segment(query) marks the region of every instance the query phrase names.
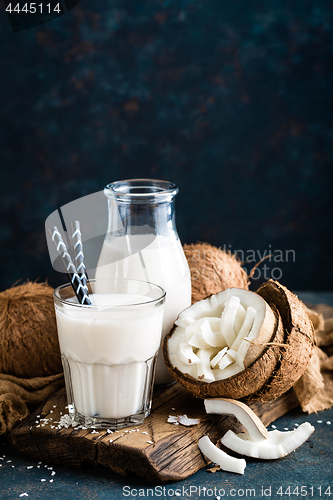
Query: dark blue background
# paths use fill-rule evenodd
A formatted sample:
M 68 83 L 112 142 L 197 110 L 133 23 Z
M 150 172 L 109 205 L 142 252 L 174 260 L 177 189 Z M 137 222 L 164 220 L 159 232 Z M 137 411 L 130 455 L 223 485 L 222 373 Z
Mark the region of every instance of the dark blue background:
M 333 271 L 332 204 L 333 170 L 332 166 L 333 2 L 321 0 L 210 1 L 190 0 L 155 1 L 143 0 L 82 0 L 71 12 L 47 24 L 13 34 L 3 4 L 0 11 L 0 72 L 1 76 L 0 135 L 0 155 L 1 173 L 0 190 L 1 290 L 19 280 L 48 278 L 53 286 L 64 280 L 52 270 L 45 243 L 44 222 L 50 213 L 63 204 L 99 190 L 114 180 L 135 177 L 152 177 L 173 181 L 181 188 L 177 201 L 177 226 L 182 242 L 202 240 L 233 250 L 295 250 L 295 262 L 277 263 L 283 274 L 281 281 L 294 290 L 332 290 Z

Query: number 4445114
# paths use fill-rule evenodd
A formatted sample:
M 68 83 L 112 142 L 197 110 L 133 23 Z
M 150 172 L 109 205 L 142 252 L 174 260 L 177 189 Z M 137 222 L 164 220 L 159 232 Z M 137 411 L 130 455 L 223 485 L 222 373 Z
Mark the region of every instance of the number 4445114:
M 332 493 L 330 486 L 323 488 L 320 486 L 316 487 L 312 486 L 311 487 L 303 486 L 297 486 L 293 488 L 290 486 L 283 488 L 281 485 L 277 491 L 277 494 L 282 496 L 286 495 L 287 496 L 298 495 L 302 496 L 317 497 L 326 496 L 330 497 Z
M 49 3 L 47 4 L 39 3 L 26 3 L 21 6 L 20 3 L 15 4 L 9 3 L 7 7 L 6 6 L 6 11 L 10 13 L 28 13 L 32 14 L 37 13 L 49 13 L 53 12 L 60 13 L 62 12 L 62 10 L 59 2 L 54 6 Z

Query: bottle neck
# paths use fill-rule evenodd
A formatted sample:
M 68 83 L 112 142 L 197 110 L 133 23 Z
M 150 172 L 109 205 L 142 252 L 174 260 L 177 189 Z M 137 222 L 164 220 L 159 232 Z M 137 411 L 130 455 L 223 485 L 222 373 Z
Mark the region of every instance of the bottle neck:
M 175 221 L 175 199 L 178 189 L 172 184 L 162 181 L 140 180 L 124 181 L 111 184 L 105 189 L 105 193 L 108 198 L 109 210 L 109 219 L 108 232 L 111 236 L 134 235 L 159 235 L 167 237 L 178 238 Z

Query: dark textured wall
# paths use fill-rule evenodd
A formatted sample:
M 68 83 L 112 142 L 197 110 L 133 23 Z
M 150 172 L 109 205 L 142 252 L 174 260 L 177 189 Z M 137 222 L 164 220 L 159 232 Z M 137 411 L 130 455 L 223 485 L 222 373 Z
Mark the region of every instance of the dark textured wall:
M 52 269 L 45 244 L 44 221 L 51 212 L 63 204 L 103 188 L 106 183 L 122 178 L 151 177 L 170 180 L 178 184 L 180 191 L 177 202 L 177 227 L 183 243 L 204 240 L 234 250 L 259 253 L 280 251 L 280 258 L 286 261 L 286 250 L 295 250 L 287 262 L 266 261 L 268 275 L 276 265 L 283 273 L 282 282 L 294 289 L 332 289 L 332 186 L 333 2 L 329 1 L 240 0 L 232 2 L 217 0 L 140 1 L 132 0 L 81 0 L 78 6 L 65 16 L 41 26 L 13 34 L 3 7 L 0 11 L 0 72 L 1 76 L 0 137 L 1 182 L 0 193 L 1 290 L 20 280 L 46 278 L 54 285 L 61 279 Z

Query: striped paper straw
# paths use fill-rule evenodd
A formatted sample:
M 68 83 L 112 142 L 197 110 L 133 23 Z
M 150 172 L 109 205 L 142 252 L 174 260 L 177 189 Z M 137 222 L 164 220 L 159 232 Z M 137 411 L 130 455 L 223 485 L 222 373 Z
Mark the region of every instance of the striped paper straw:
M 82 285 L 85 289 L 88 294 L 87 278 L 86 269 L 85 270 L 83 249 L 82 238 L 79 221 L 71 221 L 70 224 L 70 237 L 72 249 L 72 254 L 74 259 L 74 263 L 77 272 L 81 280 Z
M 66 273 L 72 286 L 79 303 L 89 305 L 91 305 L 91 302 L 77 272 L 70 255 L 59 231 L 56 225 L 51 228 L 53 229 L 48 230 L 51 237 L 53 243 L 60 257 Z

